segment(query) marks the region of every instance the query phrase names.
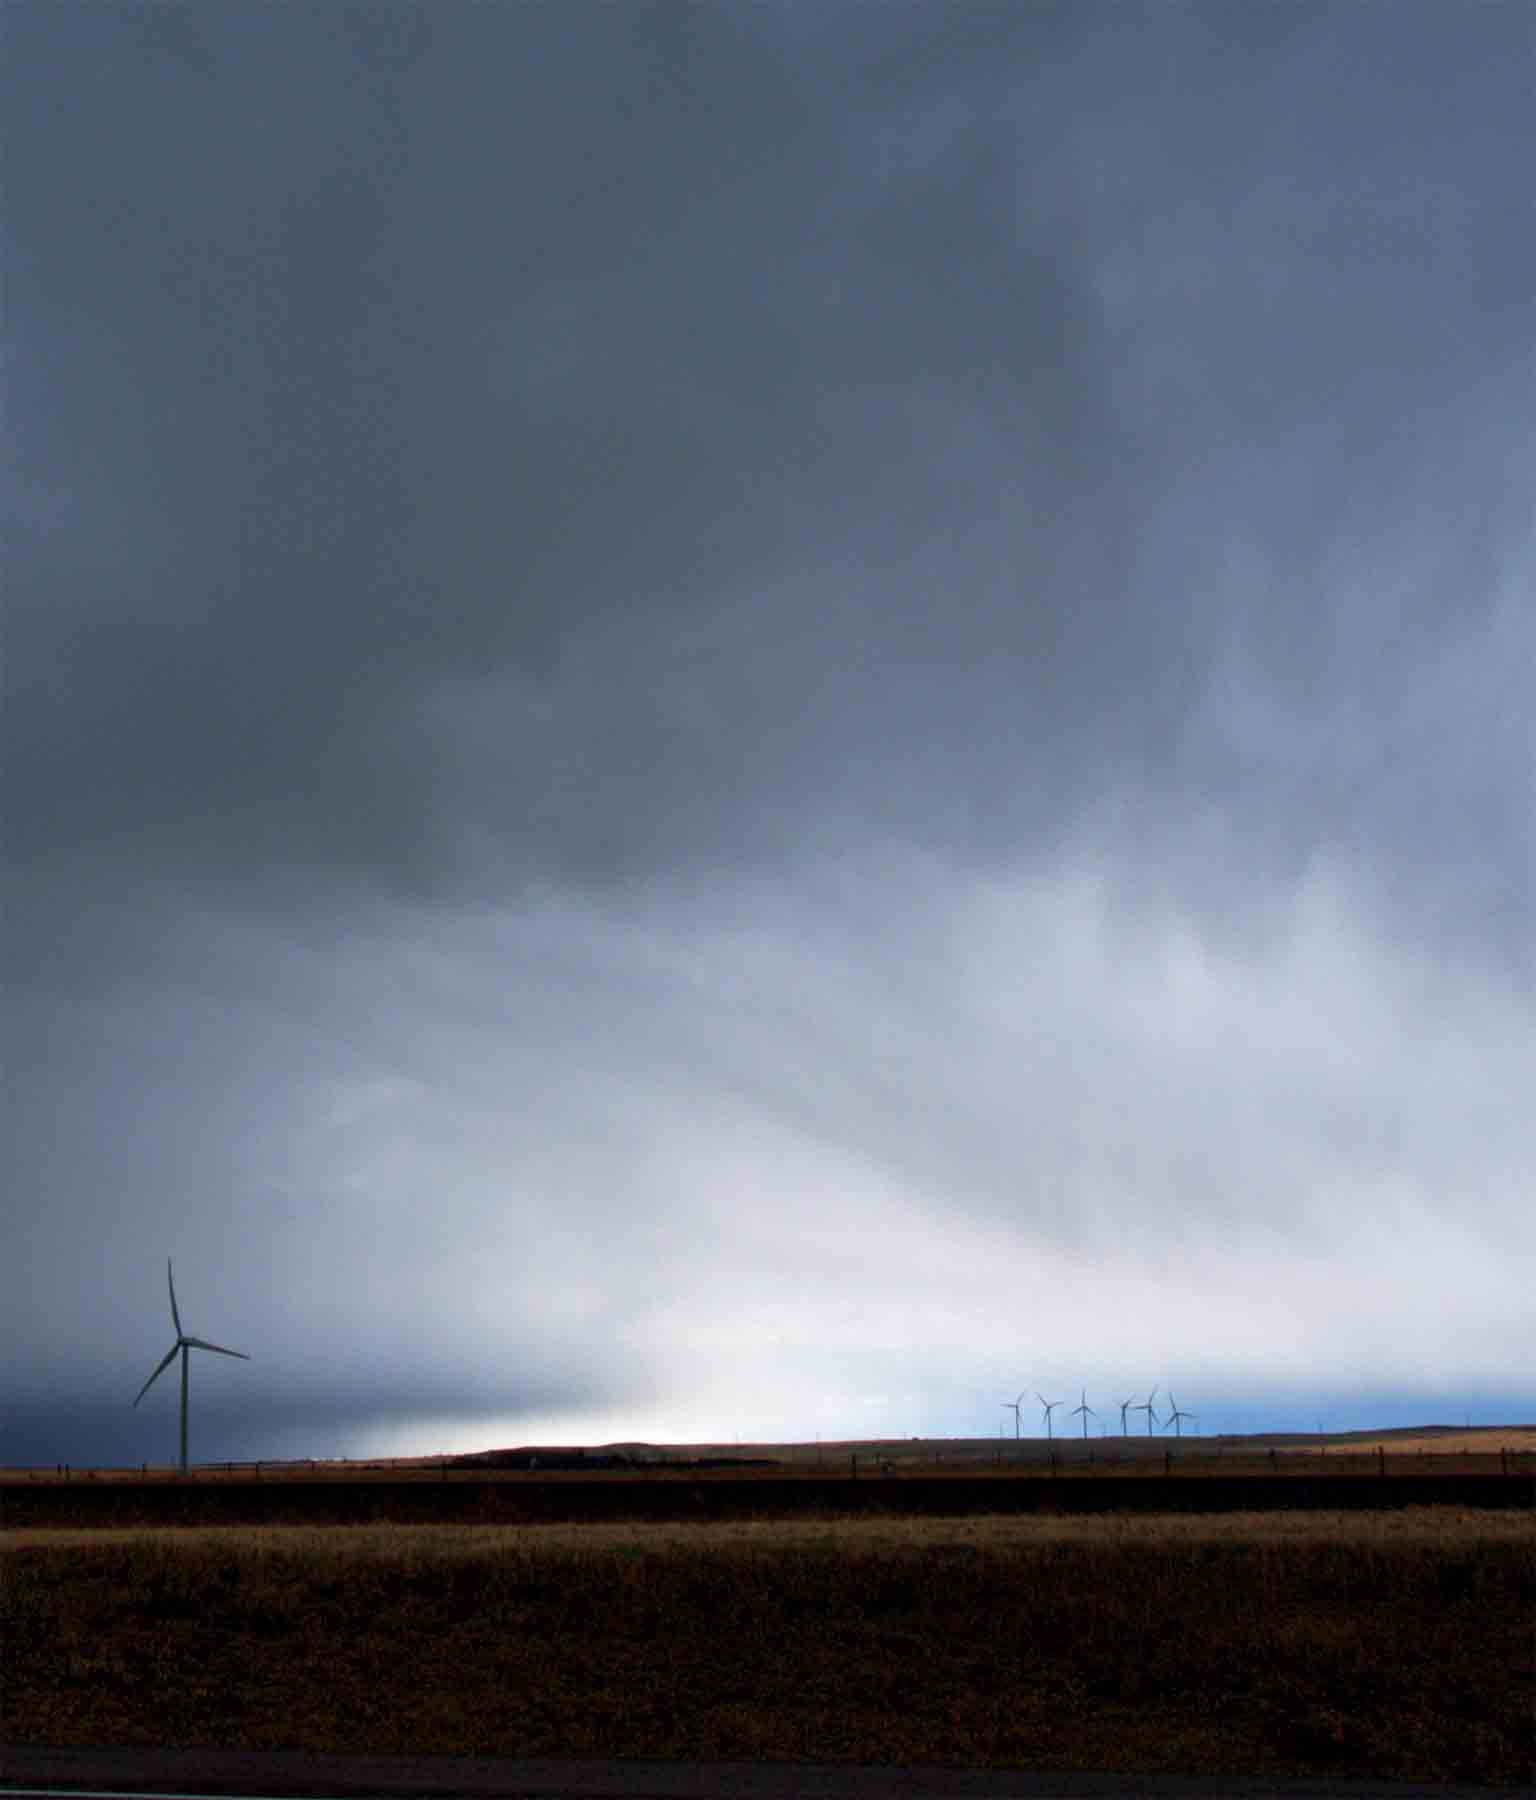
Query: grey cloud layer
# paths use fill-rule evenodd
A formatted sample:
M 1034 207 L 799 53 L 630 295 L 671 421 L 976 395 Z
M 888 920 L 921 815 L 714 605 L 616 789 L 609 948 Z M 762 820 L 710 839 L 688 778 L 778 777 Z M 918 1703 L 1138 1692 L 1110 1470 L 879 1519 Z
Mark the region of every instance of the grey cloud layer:
M 218 865 L 341 863 L 411 887 L 460 876 L 489 850 L 595 878 L 859 825 L 996 856 L 1059 830 L 1090 800 L 1150 783 L 1221 809 L 1238 837 L 1377 834 L 1383 855 L 1414 857 L 1399 756 L 1359 765 L 1399 728 L 1396 695 L 1460 642 L 1500 631 L 1494 608 L 1520 542 L 1536 231 L 1520 176 L 1523 25 L 1497 8 L 1471 34 L 1426 11 L 1390 34 L 1357 9 L 1320 13 L 1255 46 L 1226 10 L 1025 26 L 976 11 L 943 28 L 850 14 L 798 65 L 767 14 L 660 10 L 380 13 L 167 15 L 20 12 L 16 62 L 30 71 L 17 138 L 15 300 L 28 473 L 57 515 L 27 511 L 15 628 L 13 832 L 40 855 L 115 842 L 121 855 Z M 1200 706 L 1228 667 L 1240 701 L 1304 737 L 1343 724 L 1321 759 L 1364 791 L 1323 811 L 1274 767 L 1233 768 L 1232 724 Z M 1488 734 L 1454 790 L 1481 787 L 1477 836 L 1455 860 L 1528 878 L 1529 836 L 1500 808 L 1517 687 L 1492 676 L 1475 709 Z M 1454 834 L 1455 796 L 1430 797 L 1437 825 Z
M 68 1289 L 115 1296 L 151 1241 L 241 1260 L 246 1287 L 293 1313 L 320 1362 L 428 1412 L 473 1383 L 469 1345 L 494 1314 L 500 1401 L 556 1411 L 592 1394 L 659 1394 L 687 1357 L 654 1321 L 756 1242 L 767 1267 L 795 1267 L 792 1230 L 733 1142 L 868 1224 L 886 1205 L 1065 1255 L 1096 1245 L 1327 1243 L 1339 1220 L 1451 1219 L 1459 1183 L 1471 1245 L 1514 1229 L 1536 896 L 1530 707 L 1536 676 L 1531 515 L 1536 31 L 1525 6 L 460 6 L 53 6 L 6 9 L 9 618 L 4 702 L 8 1007 L 25 1334 L 89 1384 L 117 1380 L 69 1346 Z M 307 1267 L 343 1260 L 365 1368 L 345 1362 Z M 111 1301 L 103 1353 L 137 1344 L 139 1300 Z M 418 1354 L 405 1327 L 417 1291 L 433 1321 Z M 1005 992 L 1037 1037 L 994 1013 Z

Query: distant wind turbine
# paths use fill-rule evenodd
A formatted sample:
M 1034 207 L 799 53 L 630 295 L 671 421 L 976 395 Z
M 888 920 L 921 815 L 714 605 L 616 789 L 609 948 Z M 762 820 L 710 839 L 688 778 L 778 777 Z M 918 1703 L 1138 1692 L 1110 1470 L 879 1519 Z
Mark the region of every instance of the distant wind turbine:
M 184 1475 L 188 1470 L 188 1361 L 190 1349 L 197 1348 L 249 1361 L 248 1354 L 225 1348 L 185 1333 L 181 1324 L 176 1298 L 171 1263 L 168 1258 L 167 1271 L 171 1310 L 177 1335 L 174 1343 L 139 1392 L 132 1404 L 136 1407 L 161 1373 L 167 1368 L 179 1352 L 181 1357 L 180 1412 L 180 1469 Z
M 1021 1403 L 1026 1394 L 1022 1393 L 1014 1401 L 1001 1403 L 1005 1410 L 1011 1410 L 1015 1413 L 1016 1441 L 1021 1437 Z
M 1181 1421 L 1187 1417 L 1196 1422 L 1196 1416 L 1182 1410 L 1177 1407 L 1176 1399 L 1170 1390 L 1169 1399 L 1170 1411 L 1167 1422 L 1174 1423 L 1176 1438 L 1181 1437 Z
M 1081 1392 L 1081 1403 L 1079 1407 L 1071 1410 L 1071 1416 L 1082 1415 L 1082 1433 L 1085 1440 L 1088 1436 L 1088 1416 L 1098 1417 L 1097 1412 L 1086 1404 L 1086 1392 L 1084 1388 Z
M 1052 1415 L 1054 1410 L 1063 1404 L 1058 1400 L 1048 1401 L 1037 1392 L 1037 1399 L 1042 1405 L 1047 1431 L 1048 1441 L 1052 1441 L 1053 1437 Z
M 1146 1402 L 1140 1403 L 1131 1410 L 1143 1411 L 1147 1415 L 1148 1423 L 1148 1435 L 1153 1435 L 1157 1421 L 1153 1405 L 1158 1388 L 1154 1387 Z
M 1134 1404 L 1134 1396 L 1121 1403 L 1120 1408 L 1122 1423 L 1122 1437 L 1129 1437 L 1127 1418 L 1128 1411 L 1132 1409 Z

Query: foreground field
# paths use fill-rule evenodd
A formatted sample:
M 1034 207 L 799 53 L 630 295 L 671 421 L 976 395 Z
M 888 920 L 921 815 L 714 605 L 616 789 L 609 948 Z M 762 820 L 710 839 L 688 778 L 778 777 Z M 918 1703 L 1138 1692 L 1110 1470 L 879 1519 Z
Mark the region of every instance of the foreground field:
M 1360 1775 L 1522 1782 L 1534 1773 L 1531 1617 L 1536 1613 L 1536 1530 L 1529 1515 L 1435 1510 L 1382 1513 L 1149 1518 L 875 1519 L 674 1525 L 18 1532 L 0 1536 L 7 1674 L 0 1736 L 35 1743 L 133 1742 L 547 1756 L 806 1759 L 1289 1775 Z

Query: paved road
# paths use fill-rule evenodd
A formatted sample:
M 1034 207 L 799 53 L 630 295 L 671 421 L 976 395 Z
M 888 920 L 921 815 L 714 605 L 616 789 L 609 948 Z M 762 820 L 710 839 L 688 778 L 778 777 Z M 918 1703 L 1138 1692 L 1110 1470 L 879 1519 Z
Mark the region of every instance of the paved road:
M 49 1749 L 0 1745 L 0 1796 L 5 1800 L 36 1800 L 66 1792 L 76 1800 L 92 1795 L 137 1800 L 182 1800 L 220 1796 L 292 1800 L 413 1800 L 417 1797 L 461 1797 L 465 1800 L 1142 1800 L 1207 1800 L 1216 1795 L 1242 1800 L 1518 1800 L 1532 1800 L 1536 1786 L 1516 1789 L 1409 1782 L 1142 1777 L 1107 1773 L 1051 1774 L 1011 1771 L 794 1764 L 565 1761 L 312 1755 L 308 1753 L 138 1749 Z

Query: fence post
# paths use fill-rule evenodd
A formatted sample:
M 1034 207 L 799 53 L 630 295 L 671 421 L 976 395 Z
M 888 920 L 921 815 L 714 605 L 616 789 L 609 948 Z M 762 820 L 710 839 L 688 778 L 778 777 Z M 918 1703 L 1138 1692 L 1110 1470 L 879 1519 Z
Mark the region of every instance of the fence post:
M 857 1453 L 851 1454 L 851 1478 L 856 1480 L 858 1475 L 858 1462 Z
M 1386 1474 L 1385 1459 L 1385 1451 L 1383 1445 L 1378 1445 L 1378 1472 L 1383 1478 Z

